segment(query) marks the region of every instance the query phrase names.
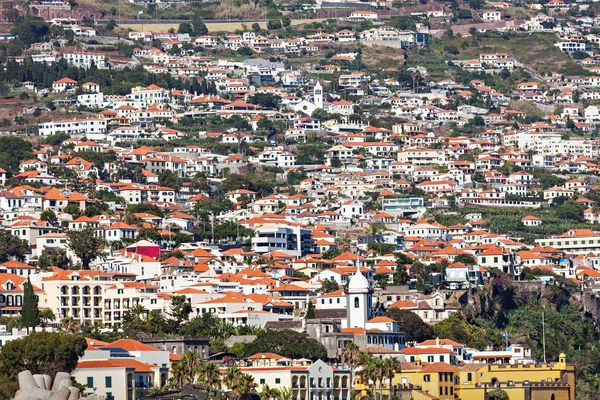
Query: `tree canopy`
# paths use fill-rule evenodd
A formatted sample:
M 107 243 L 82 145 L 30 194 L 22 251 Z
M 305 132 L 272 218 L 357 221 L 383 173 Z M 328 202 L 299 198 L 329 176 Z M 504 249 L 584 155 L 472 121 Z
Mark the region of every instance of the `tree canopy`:
M 393 308 L 386 311 L 386 316 L 398 322 L 399 329 L 405 332 L 407 341 L 421 342 L 430 339 L 434 337 L 434 331 L 432 327 L 424 322 L 418 315 L 411 311 L 407 310 L 402 310 L 397 308 Z
M 24 260 L 25 255 L 28 251 L 28 245 L 26 241 L 17 237 L 13 235 L 9 232 L 2 230 L 0 233 L 0 263 L 5 262 L 11 259 Z
M 71 230 L 67 232 L 68 242 L 67 240 L 67 245 L 80 260 L 82 269 L 89 269 L 91 262 L 98 258 L 102 258 L 104 254 L 104 240 L 96 236 L 94 228 L 89 227 L 79 230 Z
M 26 337 L 8 342 L 4 344 L 0 353 L 0 398 L 11 398 L 18 388 L 17 379 L 17 374 L 24 370 L 29 370 L 34 374 L 46 374 L 53 376 L 59 371 L 69 372 L 73 371 L 79 359 L 83 354 L 87 345 L 85 338 L 79 335 L 70 335 L 61 333 L 39 332 L 34 332 Z
M 327 352 L 324 346 L 320 344 L 317 340 L 311 338 L 305 333 L 297 332 L 293 330 L 284 329 L 282 330 L 267 330 L 259 333 L 254 341 L 245 345 L 243 352 L 246 357 L 257 353 L 268 352 L 272 352 L 292 359 L 307 358 L 312 360 L 323 359 L 327 359 Z

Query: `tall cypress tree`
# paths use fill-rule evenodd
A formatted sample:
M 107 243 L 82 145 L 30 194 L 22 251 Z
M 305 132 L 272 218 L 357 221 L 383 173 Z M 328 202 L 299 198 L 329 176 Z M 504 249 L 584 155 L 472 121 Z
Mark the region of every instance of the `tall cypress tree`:
M 35 295 L 29 277 L 26 282 L 23 283 L 24 292 L 21 315 L 22 317 L 22 323 L 25 328 L 26 326 L 28 333 L 30 328 L 34 328 L 38 326 L 40 321 L 39 318 L 38 299 Z

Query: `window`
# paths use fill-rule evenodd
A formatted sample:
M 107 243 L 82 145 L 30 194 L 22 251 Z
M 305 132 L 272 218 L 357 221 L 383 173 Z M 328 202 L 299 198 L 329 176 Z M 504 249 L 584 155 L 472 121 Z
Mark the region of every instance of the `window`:
M 360 306 L 360 304 L 359 297 L 355 297 L 354 302 L 354 308 L 359 308 Z
M 87 388 L 92 388 L 94 387 L 93 378 L 94 377 L 87 377 Z
M 425 382 L 430 382 L 430 375 L 426 374 L 428 375 L 424 375 L 424 376 L 423 378 Z
M 106 376 L 105 379 L 105 387 L 108 388 L 112 388 L 112 377 L 110 376 Z
M 118 289 L 117 292 L 117 294 L 124 294 L 124 289 Z
M 265 379 L 260 379 L 260 384 L 265 384 Z
M 276 384 L 280 384 L 281 383 L 281 379 L 280 378 L 276 378 L 275 381 Z

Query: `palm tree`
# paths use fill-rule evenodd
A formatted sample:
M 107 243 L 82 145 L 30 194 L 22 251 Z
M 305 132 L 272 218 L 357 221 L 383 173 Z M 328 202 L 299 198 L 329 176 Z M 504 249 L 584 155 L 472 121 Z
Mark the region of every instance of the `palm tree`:
M 351 373 L 351 387 L 353 386 L 354 380 L 354 368 L 360 354 L 360 350 L 359 346 L 352 342 L 347 344 L 341 356 L 342 360 L 348 365 Z
M 264 384 L 261 389 L 260 396 L 261 400 L 273 400 L 278 399 L 279 393 L 277 389 L 273 388 L 271 388 L 268 384 Z
M 356 367 L 360 368 L 361 381 L 364 385 L 369 386 L 369 390 L 371 391 L 373 398 L 376 398 L 375 394 L 371 388 L 370 381 L 373 380 L 374 382 L 374 373 L 373 368 L 374 364 L 372 362 L 373 356 L 372 358 L 371 354 L 365 351 L 361 351 L 358 355 L 355 362 Z
M 234 392 L 236 391 L 239 384 L 243 375 L 240 369 L 236 366 L 230 366 L 226 371 L 222 379 L 222 383 L 226 386 L 229 391 Z
M 391 358 L 386 358 L 383 362 L 384 375 L 388 377 L 389 381 L 388 400 L 391 400 L 392 386 L 392 382 L 394 377 L 396 373 L 400 373 L 402 370 L 400 361 L 394 357 L 389 357 Z
M 201 361 L 198 355 L 191 351 L 187 351 L 183 356 L 182 360 L 180 361 L 180 365 L 182 365 L 183 383 L 195 383 L 201 363 Z
M 371 373 L 374 384 L 374 390 L 376 385 L 377 381 L 379 382 L 379 400 L 383 400 L 383 381 L 386 377 L 382 359 L 373 357 L 370 361 L 367 370 Z M 376 398 L 375 393 L 374 394 L 373 398 Z
M 76 334 L 80 333 L 81 329 L 81 325 L 79 321 L 76 320 L 71 316 L 62 319 L 60 323 L 60 327 L 63 332 L 67 334 Z
M 218 338 L 226 339 L 235 334 L 235 329 L 234 325 L 226 321 L 221 319 L 218 323 L 216 327 L 215 337 Z
M 54 313 L 51 308 L 47 308 L 43 310 L 42 310 L 39 315 L 40 321 L 43 328 L 47 327 L 50 322 L 54 322 L 56 319 L 56 317 Z
M 220 373 L 218 368 L 213 364 L 207 363 L 202 365 L 199 369 L 199 374 L 198 383 L 202 384 L 206 386 L 210 389 L 220 389 L 221 385 Z
M 169 387 L 174 388 L 182 388 L 185 383 L 186 383 L 186 379 L 184 365 L 180 362 L 173 367 L 172 377 L 169 380 Z
M 134 315 L 135 315 L 138 320 L 142 320 L 142 316 L 146 316 L 147 318 L 148 310 L 148 309 L 141 304 L 138 303 L 138 304 L 128 310 Z
M 232 392 L 238 397 L 245 394 L 252 394 L 256 393 L 256 389 L 257 385 L 254 381 L 253 375 L 246 374 L 242 374 L 238 387 Z
M 277 393 L 277 400 L 292 400 L 292 389 L 289 387 L 283 387 L 279 389 L 276 389 Z
M 600 205 L 596 204 L 595 203 L 592 207 L 592 210 L 591 210 L 594 217 L 594 219 L 596 219 L 600 213 Z

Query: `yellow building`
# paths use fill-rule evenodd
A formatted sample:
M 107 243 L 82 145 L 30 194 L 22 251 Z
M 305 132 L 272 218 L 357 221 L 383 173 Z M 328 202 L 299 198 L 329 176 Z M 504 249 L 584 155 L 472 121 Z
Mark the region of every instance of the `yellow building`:
M 498 364 L 466 365 L 460 368 L 459 378 L 460 382 L 455 391 L 462 400 L 477 400 L 486 399 L 485 394 L 495 389 L 500 389 L 506 392 L 509 400 L 575 400 L 575 369 L 573 365 L 567 365 L 565 355 L 561 354 L 557 363 L 551 363 L 516 365 Z
M 422 363 L 419 357 L 413 363 L 401 362 L 402 371 L 396 374 L 392 382 L 392 390 L 398 397 L 419 400 L 423 399 L 430 400 L 435 399 L 446 400 L 458 398 L 462 400 L 487 400 L 493 394 L 503 391 L 508 395 L 507 400 L 575 400 L 575 369 L 573 365 L 567 365 L 565 355 L 561 354 L 557 363 L 550 363 L 519 365 L 497 364 L 467 364 L 460 366 L 455 366 L 444 363 Z M 374 382 L 363 383 L 359 371 L 357 375 L 355 390 L 366 394 L 373 389 Z M 387 395 L 389 388 L 389 381 L 385 381 L 383 392 Z M 378 385 L 374 387 L 379 391 Z

